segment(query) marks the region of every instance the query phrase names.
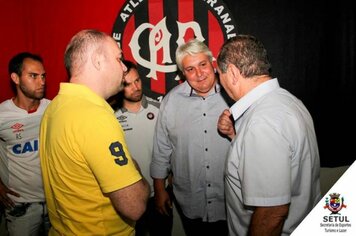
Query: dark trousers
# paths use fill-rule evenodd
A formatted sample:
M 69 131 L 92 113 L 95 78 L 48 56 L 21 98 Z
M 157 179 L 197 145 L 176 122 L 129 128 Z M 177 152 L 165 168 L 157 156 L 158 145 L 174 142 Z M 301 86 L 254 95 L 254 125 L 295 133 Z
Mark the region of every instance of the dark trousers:
M 171 236 L 172 229 L 173 225 L 173 212 L 171 212 L 170 216 L 163 215 L 158 212 L 155 207 L 154 197 L 150 197 L 152 198 L 149 198 L 146 210 L 142 217 L 136 222 L 135 231 L 136 229 L 136 236 L 144 236 L 148 235 L 153 236 Z
M 227 236 L 228 234 L 228 230 L 227 221 L 223 220 L 215 222 L 203 222 L 202 219 L 191 219 L 185 216 L 180 208 L 178 203 L 175 200 L 175 205 L 180 216 L 185 233 L 188 236 L 197 236 L 201 235 L 206 236 Z

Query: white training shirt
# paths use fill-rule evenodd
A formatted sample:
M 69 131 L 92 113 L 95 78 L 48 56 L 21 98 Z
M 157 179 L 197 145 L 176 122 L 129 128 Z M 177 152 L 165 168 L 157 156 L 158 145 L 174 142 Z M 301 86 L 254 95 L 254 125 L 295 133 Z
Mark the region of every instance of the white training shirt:
M 151 188 L 151 196 L 154 196 L 153 181 L 150 175 L 150 164 L 152 159 L 153 141 L 153 137 L 158 114 L 159 110 L 159 103 L 151 100 L 143 95 L 142 101 L 142 105 L 140 111 L 136 113 L 128 111 L 127 109 L 123 108 L 118 109 L 115 113 L 115 115 L 120 123 L 125 133 L 125 139 L 129 149 L 130 154 L 137 162 L 141 170 L 142 174 L 148 182 Z
M 35 202 L 44 201 L 44 195 L 39 156 L 39 127 L 42 115 L 47 106 L 50 102 L 50 100 L 42 99 L 38 108 L 35 112 L 29 113 L 25 110 L 17 107 L 11 99 L 10 99 L 0 103 L 0 178 L 5 185 L 12 190 L 20 194 L 19 198 L 12 195 L 8 195 L 14 202 Z

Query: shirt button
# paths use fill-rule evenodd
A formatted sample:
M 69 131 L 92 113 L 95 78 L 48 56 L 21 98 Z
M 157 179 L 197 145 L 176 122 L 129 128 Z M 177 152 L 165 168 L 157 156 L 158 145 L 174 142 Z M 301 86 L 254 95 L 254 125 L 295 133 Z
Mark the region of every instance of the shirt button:
M 204 130 L 204 133 L 207 133 L 207 130 Z
M 203 116 L 206 116 L 206 113 L 203 113 Z
M 208 166 L 210 165 L 206 166 L 207 169 L 211 168 Z
M 205 148 L 205 151 L 208 151 L 208 148 Z
M 211 201 L 208 201 L 208 204 L 211 204 Z
M 208 187 L 211 187 L 211 184 L 208 184 Z

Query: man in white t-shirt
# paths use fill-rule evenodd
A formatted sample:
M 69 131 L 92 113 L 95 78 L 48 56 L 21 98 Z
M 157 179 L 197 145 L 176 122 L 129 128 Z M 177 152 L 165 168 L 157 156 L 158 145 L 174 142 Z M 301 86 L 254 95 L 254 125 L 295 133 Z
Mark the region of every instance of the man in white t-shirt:
M 127 71 L 124 77 L 124 90 L 117 95 L 118 102 L 123 103 L 116 105 L 120 108 L 116 110 L 115 114 L 125 133 L 125 138 L 131 154 L 134 159 L 136 160 L 140 167 L 142 174 L 150 184 L 151 188 L 151 192 L 146 211 L 142 217 L 136 222 L 136 236 L 147 235 L 148 231 L 150 236 L 157 235 L 171 235 L 173 221 L 172 214 L 168 216 L 160 214 L 155 208 L 154 201 L 153 181 L 150 175 L 150 165 L 152 157 L 153 143 L 153 138 L 155 126 L 159 109 L 159 102 L 144 96 L 142 90 L 142 82 L 139 76 L 136 65 L 132 62 L 127 60 L 123 61 L 127 68 Z
M 44 230 L 48 230 L 50 224 L 48 219 L 41 174 L 38 147 L 39 149 L 39 127 L 41 118 L 43 113 L 50 101 L 44 98 L 46 73 L 43 65 L 43 61 L 41 57 L 27 52 L 22 52 L 13 57 L 9 63 L 9 74 L 14 87 L 16 95 L 12 98 L 5 101 L 0 104 L 0 202 L 5 209 L 5 214 L 9 235 L 19 236 L 32 235 L 38 235 Z M 43 226 L 47 228 L 40 228 Z

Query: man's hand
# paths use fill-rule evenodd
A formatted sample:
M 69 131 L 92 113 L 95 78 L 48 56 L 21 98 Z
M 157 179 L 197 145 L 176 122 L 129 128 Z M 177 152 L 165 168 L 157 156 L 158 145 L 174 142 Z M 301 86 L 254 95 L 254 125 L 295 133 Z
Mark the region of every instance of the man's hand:
M 18 197 L 20 197 L 21 196 L 17 193 L 8 188 L 3 184 L 1 180 L 0 181 L 0 203 L 6 208 L 10 208 L 14 206 L 15 204 L 8 196 L 8 194 Z
M 154 179 L 154 186 L 155 194 L 154 198 L 155 200 L 155 204 L 157 211 L 161 213 L 162 215 L 166 215 L 169 216 L 172 208 L 172 202 L 168 193 L 165 188 L 165 180 L 163 179 Z
M 236 133 L 234 128 L 234 124 L 232 119 L 230 111 L 227 109 L 226 108 L 220 116 L 218 122 L 218 129 L 220 132 L 221 133 L 227 136 L 232 140 L 235 137 Z

